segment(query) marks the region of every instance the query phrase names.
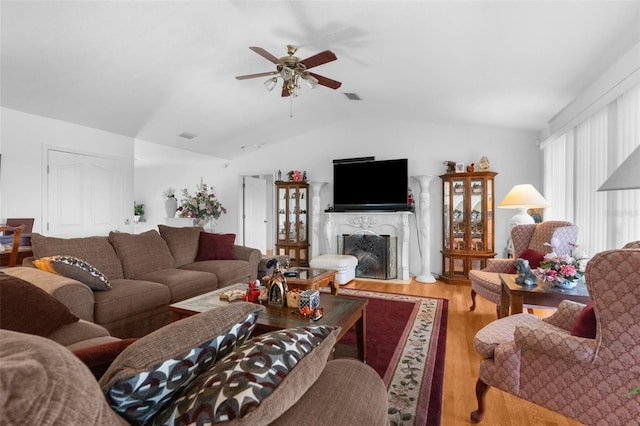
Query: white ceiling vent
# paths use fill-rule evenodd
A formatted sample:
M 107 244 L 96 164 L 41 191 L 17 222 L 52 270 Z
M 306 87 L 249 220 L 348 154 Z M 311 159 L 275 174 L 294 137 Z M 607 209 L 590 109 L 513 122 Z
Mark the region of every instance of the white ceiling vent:
M 354 93 L 349 93 L 345 92 L 344 95 L 350 100 L 361 100 L 361 99 L 358 94 Z
M 183 132 L 177 136 L 189 140 L 193 139 L 198 136 L 197 135 L 189 132 Z

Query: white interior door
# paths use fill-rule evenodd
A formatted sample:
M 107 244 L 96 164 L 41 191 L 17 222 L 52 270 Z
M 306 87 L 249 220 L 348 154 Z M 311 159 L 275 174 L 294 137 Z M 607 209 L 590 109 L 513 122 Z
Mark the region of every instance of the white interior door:
M 266 193 L 267 195 L 267 182 L 262 176 L 244 176 L 244 192 L 243 196 L 244 220 L 244 243 L 246 246 L 258 249 L 264 254 L 267 248 L 267 226 L 268 222 Z
M 60 151 L 51 149 L 47 153 L 47 188 L 46 229 L 48 235 L 64 237 L 106 235 L 112 230 L 118 229 L 121 212 L 121 168 L 118 159 Z

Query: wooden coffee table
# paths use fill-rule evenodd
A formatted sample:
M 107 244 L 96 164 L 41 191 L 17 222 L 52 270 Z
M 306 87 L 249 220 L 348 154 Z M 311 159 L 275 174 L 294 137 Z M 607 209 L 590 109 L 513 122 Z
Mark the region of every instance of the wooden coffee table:
M 538 281 L 537 286 L 522 286 L 515 282 L 516 274 L 500 274 L 502 289 L 500 308 L 499 314 L 500 318 L 507 316 L 511 310 L 511 315 L 522 312 L 524 304 L 545 306 L 552 307 L 557 307 L 562 300 L 570 300 L 586 304 L 590 301 L 588 291 L 584 283 L 579 283 L 574 289 L 564 289 L 554 286 L 549 282 L 544 282 Z
M 338 295 L 339 291 L 339 285 L 335 281 L 336 270 L 325 269 L 304 267 L 291 267 L 285 271 L 288 272 L 297 272 L 299 277 L 285 277 L 287 284 L 291 289 L 295 288 L 304 289 L 312 289 L 316 290 L 320 287 L 330 287 L 332 295 Z
M 258 335 L 270 331 L 309 325 L 328 325 L 342 327 L 337 337 L 338 341 L 355 325 L 358 358 L 364 362 L 366 358 L 366 307 L 369 300 L 361 298 L 337 296 L 321 292 L 320 299 L 320 304 L 324 311 L 324 315 L 319 321 L 314 321 L 295 314 L 295 308 L 285 308 L 268 305 L 264 305 L 266 310 L 259 315 L 254 335 Z M 170 305 L 170 309 L 173 314 L 173 320 L 176 321 L 216 307 L 220 307 L 232 302 L 220 300 L 220 294 L 232 289 L 246 289 L 247 284 L 235 284 Z

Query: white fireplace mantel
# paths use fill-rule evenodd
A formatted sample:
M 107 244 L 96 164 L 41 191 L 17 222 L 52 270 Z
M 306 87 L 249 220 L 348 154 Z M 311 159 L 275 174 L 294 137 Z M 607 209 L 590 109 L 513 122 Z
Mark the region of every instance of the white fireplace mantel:
M 410 279 L 409 270 L 409 240 L 410 236 L 409 219 L 413 212 L 404 211 L 402 212 L 347 212 L 343 213 L 329 212 L 325 212 L 324 230 L 325 244 L 328 253 L 337 254 L 337 236 L 345 234 L 351 234 L 360 230 L 369 230 L 379 234 L 386 234 L 398 237 L 397 253 L 398 263 L 397 261 L 398 269 L 397 274 L 398 278 L 406 281 Z

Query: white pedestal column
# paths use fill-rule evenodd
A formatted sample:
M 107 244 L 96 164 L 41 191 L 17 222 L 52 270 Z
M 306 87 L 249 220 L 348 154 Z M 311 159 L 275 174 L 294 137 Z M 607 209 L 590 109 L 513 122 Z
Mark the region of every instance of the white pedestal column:
M 430 233 L 430 203 L 429 186 L 432 180 L 436 176 L 432 175 L 420 175 L 411 177 L 419 183 L 420 189 L 420 193 L 419 197 L 417 221 L 419 234 L 419 240 L 421 255 L 421 274 L 415 278 L 417 282 L 426 283 L 435 283 L 436 281 L 430 270 L 430 243 L 429 239 Z
M 310 259 L 312 259 L 320 254 L 320 192 L 323 186 L 327 184 L 327 182 L 309 182 L 312 194 L 311 201 L 311 231 L 310 242 L 311 248 Z

